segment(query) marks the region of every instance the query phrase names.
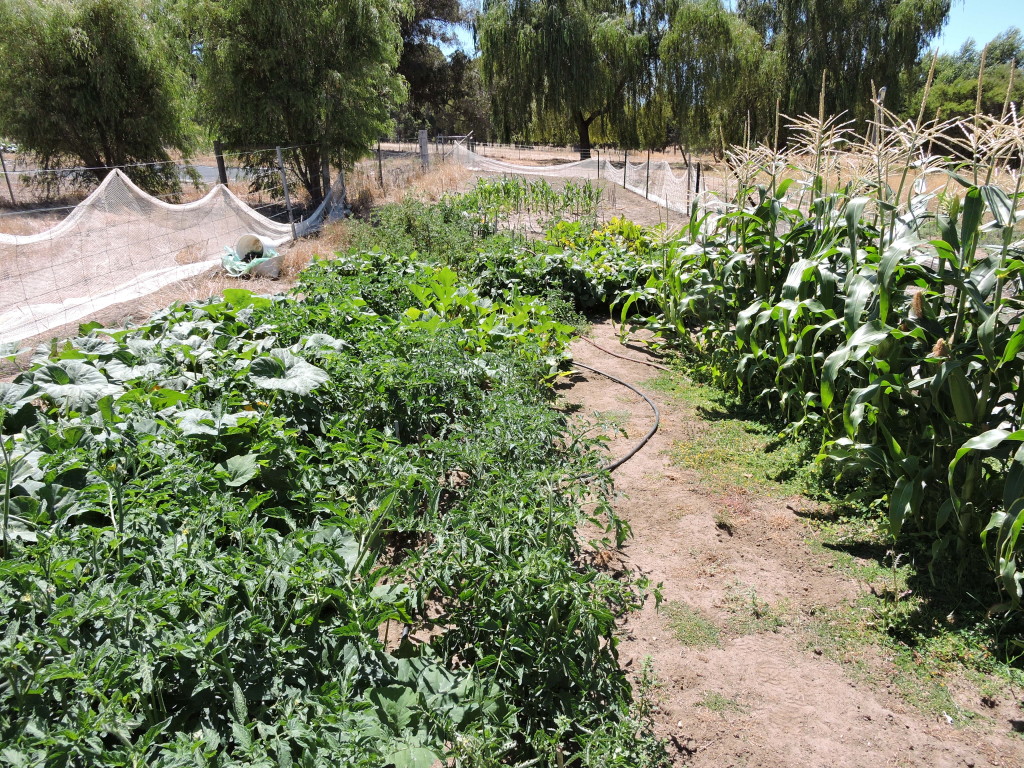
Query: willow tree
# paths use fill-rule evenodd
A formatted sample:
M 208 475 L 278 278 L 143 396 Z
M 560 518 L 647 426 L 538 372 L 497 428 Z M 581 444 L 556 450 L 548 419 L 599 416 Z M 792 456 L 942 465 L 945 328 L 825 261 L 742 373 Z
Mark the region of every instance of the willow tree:
M 406 9 L 401 0 L 198 0 L 203 22 L 203 37 L 200 48 L 205 114 L 216 135 L 228 146 L 240 149 L 281 145 L 291 146 L 292 168 L 315 204 L 327 194 L 324 169 L 328 162 L 349 163 L 368 150 L 390 126 L 393 109 L 405 99 L 405 85 L 396 71 L 402 44 L 398 21 Z
M 477 25 L 485 80 L 491 91 L 497 131 L 506 138 L 525 130 L 534 119 L 569 121 L 576 134 L 582 159 L 591 156 L 590 128 L 599 117 L 622 118 L 629 85 L 651 68 L 652 51 L 649 37 L 633 4 L 620 0 L 485 0 L 484 11 Z
M 782 108 L 789 114 L 817 113 L 823 71 L 826 77 L 825 108 L 830 113 L 846 112 L 863 117 L 869 115 L 872 86 L 888 88 L 889 104 L 899 104 L 902 75 L 913 66 L 921 50 L 940 30 L 950 10 L 951 0 L 738 0 L 738 10 L 742 18 L 758 31 L 767 45 L 783 56 L 787 86 Z
M 722 5 L 721 0 L 675 0 L 666 6 L 666 16 L 659 47 L 658 89 L 670 107 L 672 124 L 683 150 L 693 144 L 718 145 L 720 136 L 734 142 L 741 138 L 746 124 L 756 122 L 752 127 L 756 135 L 763 138 L 774 113 L 776 95 L 778 91 L 776 57 L 764 48 L 757 33 Z
M 167 190 L 178 186 L 177 171 L 170 159 L 168 149 L 189 150 L 195 130 L 183 107 L 187 83 L 173 62 L 167 40 L 152 23 L 154 5 L 136 0 L 0 0 L 0 121 L 0 136 L 16 141 L 23 150 L 35 153 L 45 168 L 69 163 L 86 167 L 97 180 L 105 177 L 111 168 L 122 166 L 132 178 L 152 190 Z

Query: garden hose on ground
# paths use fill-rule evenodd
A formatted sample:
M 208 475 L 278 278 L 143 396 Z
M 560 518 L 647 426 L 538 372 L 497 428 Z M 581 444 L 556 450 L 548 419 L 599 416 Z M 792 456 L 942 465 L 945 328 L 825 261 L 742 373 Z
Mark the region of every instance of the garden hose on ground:
M 656 405 L 648 396 L 632 385 L 612 375 L 592 367 L 573 361 L 574 367 L 581 368 L 603 376 L 629 389 L 643 398 L 653 411 L 655 419 L 653 425 L 647 433 L 627 454 L 604 467 L 599 471 L 606 471 L 611 472 L 626 462 L 642 449 L 660 427 L 660 413 Z M 577 479 L 584 480 L 594 476 L 599 473 L 595 472 L 583 475 Z
M 672 371 L 669 367 L 655 362 L 635 359 L 609 350 L 599 345 L 590 339 L 580 335 L 579 338 L 605 353 L 612 356 L 634 363 L 646 365 L 664 371 Z

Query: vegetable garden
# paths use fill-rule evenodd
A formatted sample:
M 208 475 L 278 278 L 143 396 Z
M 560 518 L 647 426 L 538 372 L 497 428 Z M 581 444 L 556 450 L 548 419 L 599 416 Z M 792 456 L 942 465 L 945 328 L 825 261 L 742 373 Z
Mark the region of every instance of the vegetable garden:
M 805 134 L 811 160 L 748 152 L 734 161 L 750 182 L 724 215 L 694 210 L 689 228 L 675 236 L 616 220 L 594 229 L 595 190 L 583 187 L 560 192 L 511 180 L 482 182 L 473 192 L 432 206 L 409 202 L 377 211 L 374 223 L 354 226 L 351 250 L 312 265 L 289 296 L 261 297 L 236 289 L 211 302 L 168 308 L 137 330 L 84 329 L 80 338 L 38 349 L 29 368 L 2 386 L 3 558 L 0 562 L 0 742 L 10 764 L 197 765 L 653 765 L 666 759 L 616 657 L 616 622 L 657 590 L 643 580 L 595 569 L 576 530 L 585 520 L 597 525 L 600 547 L 620 545 L 630 530 L 614 513 L 597 438 L 554 407 L 551 382 L 570 367 L 566 349 L 588 311 L 613 311 L 624 326 L 651 328 L 677 349 L 691 375 L 714 378 L 811 445 L 832 490 L 858 489 L 866 515 L 882 508 L 895 547 L 927 551 L 934 566 L 971 579 L 988 569 L 986 598 L 1013 622 L 1019 615 L 1024 558 L 1021 291 L 1020 176 L 1008 190 L 970 169 L 912 165 L 928 132 L 914 126 L 894 132 L 873 173 L 833 190 L 825 181 L 839 127 L 821 120 Z M 545 238 L 529 241 L 506 226 L 522 212 L 551 217 Z M 1020 153 L 1019 132 L 999 146 L 999 153 Z M 942 172 L 951 183 L 929 189 L 924 181 Z

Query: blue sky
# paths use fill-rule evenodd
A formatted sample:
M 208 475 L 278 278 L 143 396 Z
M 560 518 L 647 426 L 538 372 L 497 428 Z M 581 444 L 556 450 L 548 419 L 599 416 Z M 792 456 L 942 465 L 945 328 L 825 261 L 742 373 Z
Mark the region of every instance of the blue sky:
M 940 34 L 933 42 L 944 53 L 955 53 L 968 38 L 973 38 L 980 48 L 1001 32 L 1015 26 L 1024 30 L 1024 0 L 953 0 L 953 6 L 945 26 Z

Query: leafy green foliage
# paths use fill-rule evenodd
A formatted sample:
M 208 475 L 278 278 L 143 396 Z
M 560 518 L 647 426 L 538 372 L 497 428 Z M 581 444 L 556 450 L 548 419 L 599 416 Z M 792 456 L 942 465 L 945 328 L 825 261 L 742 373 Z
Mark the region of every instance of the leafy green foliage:
M 178 176 L 167 149 L 189 150 L 194 131 L 187 105 L 185 78 L 172 57 L 169 44 L 153 21 L 157 4 L 132 0 L 75 0 L 71 2 L 4 0 L 0 4 L 0 24 L 6 32 L 0 40 L 0 134 L 17 141 L 23 149 L 37 154 L 43 167 L 55 167 L 68 158 L 73 165 L 88 167 L 95 179 L 103 179 L 110 168 L 121 165 L 135 181 L 154 191 L 178 188 Z M 164 166 L 138 166 L 142 163 L 168 163 Z
M 944 117 L 974 117 L 978 104 L 979 73 L 982 74 L 980 107 L 983 113 L 1000 117 L 1008 103 L 1019 104 L 1024 96 L 1024 85 L 1018 75 L 1010 76 L 1015 65 L 1018 70 L 1024 61 L 1024 36 L 1019 28 L 1012 27 L 997 36 L 985 46 L 985 70 L 981 73 L 981 52 L 973 40 L 969 40 L 956 53 L 939 55 L 935 63 L 934 81 L 928 95 L 926 106 L 928 114 L 940 114 Z M 914 79 L 918 84 L 918 92 L 911 103 L 916 111 L 931 62 L 929 58 L 922 61 Z M 955 135 L 949 138 L 962 138 Z
M 615 619 L 640 602 L 643 586 L 584 566 L 575 527 L 586 517 L 618 541 L 627 529 L 609 511 L 607 477 L 585 488 L 571 479 L 596 469 L 601 459 L 550 404 L 542 379 L 558 370 L 571 329 L 556 320 L 549 304 L 515 290 L 482 292 L 473 272 L 421 256 L 417 250 L 439 212 L 412 215 L 413 233 L 382 228 L 382 237 L 410 238 L 405 257 L 360 251 L 317 263 L 303 273 L 293 297 L 262 298 L 234 289 L 221 300 L 169 308 L 135 331 L 96 330 L 65 345 L 39 348 L 31 368 L 0 388 L 5 528 L 0 573 L 0 739 L 12 764 L 235 764 L 408 766 L 561 758 L 582 765 L 657 765 L 665 758 L 630 701 L 630 687 L 615 658 Z M 598 501 L 594 513 L 583 513 L 583 500 Z
M 292 170 L 315 202 L 326 195 L 321 172 L 323 163 L 348 164 L 362 155 L 387 130 L 394 107 L 405 99 L 405 85 L 396 72 L 401 46 L 398 21 L 404 6 L 392 0 L 368 0 L 358 3 L 341 3 L 330 0 L 230 0 L 226 2 L 197 1 L 196 15 L 202 28 L 202 80 L 206 115 L 214 133 L 228 146 L 241 149 L 279 145 L 296 146 Z M 271 155 L 252 155 L 253 162 L 275 163 Z
M 738 11 L 741 17 L 760 34 L 766 47 L 780 54 L 783 60 L 783 81 L 788 83 L 788 91 L 782 94 L 782 109 L 785 114 L 818 113 L 819 98 L 824 98 L 825 114 L 849 113 L 862 118 L 869 117 L 872 82 L 878 87 L 886 86 L 890 92 L 889 104 L 901 103 L 901 74 L 910 70 L 923 48 L 939 32 L 950 10 L 951 0 L 850 0 L 846 2 L 822 4 L 805 0 L 739 0 Z M 822 73 L 826 73 L 826 91 L 821 93 Z
M 643 74 L 649 55 L 649 41 L 641 25 L 642 15 L 633 13 L 627 4 L 614 0 L 573 0 L 561 4 L 542 1 L 514 2 L 499 0 L 488 3 L 478 25 L 484 77 L 493 95 L 496 131 L 507 137 L 526 128 L 533 117 L 556 120 L 570 126 L 579 143 L 581 159 L 591 156 L 590 129 L 595 120 L 605 115 L 614 118 L 622 113 L 623 91 Z
M 1021 242 L 1016 239 L 1021 193 L 951 175 L 953 183 L 935 214 L 927 212 L 928 196 L 912 191 L 901 204 L 899 193 L 882 184 L 870 197 L 826 189 L 822 176 L 814 174 L 793 198 L 788 179 L 774 187 L 751 187 L 738 196 L 744 205 L 721 216 L 695 212 L 679 243 L 668 245 L 647 284 L 622 303 L 624 320 L 635 299 L 655 302 L 662 311 L 653 324 L 671 329 L 683 350 L 720 384 L 788 424 L 787 431 L 821 438 L 820 458 L 838 469 L 841 478 L 856 478 L 856 494 L 865 499 L 885 498 L 892 537 L 912 536 L 929 549 L 936 565 L 951 557 L 963 573 L 986 557 L 1010 606 L 1020 606 L 1024 566 L 1019 471 L 1021 349 Z
M 681 147 L 710 142 L 717 145 L 719 130 L 728 133 L 730 139 L 742 140 L 737 130 L 750 119 L 758 120 L 752 129 L 755 135 L 766 136 L 771 129 L 782 76 L 778 53 L 765 48 L 759 36 L 741 18 L 727 10 L 719 0 L 683 0 L 667 4 L 667 23 L 659 44 L 659 87 L 670 107 L 673 127 Z

